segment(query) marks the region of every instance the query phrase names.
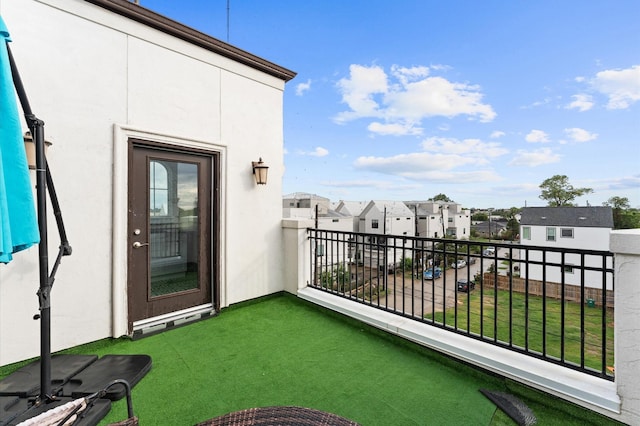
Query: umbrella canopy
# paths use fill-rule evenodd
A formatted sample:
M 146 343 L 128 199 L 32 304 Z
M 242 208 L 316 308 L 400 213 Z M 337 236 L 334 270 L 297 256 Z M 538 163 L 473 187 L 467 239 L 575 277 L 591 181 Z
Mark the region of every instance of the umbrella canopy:
M 0 262 L 7 263 L 12 260 L 12 254 L 39 243 L 40 239 L 31 183 L 24 147 L 19 115 L 9 61 L 6 43 L 10 41 L 9 33 L 3 20 L 0 15 L 0 118 L 0 181 Z

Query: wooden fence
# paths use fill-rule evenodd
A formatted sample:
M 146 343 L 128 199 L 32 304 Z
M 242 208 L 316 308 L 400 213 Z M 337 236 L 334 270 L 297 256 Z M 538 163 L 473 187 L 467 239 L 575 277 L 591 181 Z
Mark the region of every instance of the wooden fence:
M 564 284 L 564 299 L 578 303 L 583 303 L 595 306 L 603 306 L 602 289 L 586 287 L 584 290 L 584 299 L 581 298 L 581 289 L 579 286 Z M 510 285 L 514 292 L 525 293 L 525 288 L 526 280 L 523 278 L 506 276 L 508 275 L 497 275 L 497 287 L 501 290 L 509 290 Z M 562 284 L 553 282 L 546 282 L 545 296 L 556 299 L 562 299 Z M 541 281 L 528 279 L 528 292 L 530 295 L 543 296 L 543 287 L 545 283 Z M 494 273 L 484 273 L 482 284 L 484 289 L 494 289 L 495 277 Z M 614 307 L 614 294 L 612 290 L 606 290 L 606 305 L 609 309 Z

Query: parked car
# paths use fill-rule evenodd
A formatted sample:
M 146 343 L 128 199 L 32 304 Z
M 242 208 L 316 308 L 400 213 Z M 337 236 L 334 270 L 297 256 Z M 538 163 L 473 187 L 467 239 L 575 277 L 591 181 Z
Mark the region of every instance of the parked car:
M 474 257 L 470 257 L 468 261 L 468 265 L 471 265 L 476 263 L 477 259 Z
M 438 278 L 441 276 L 442 272 L 440 268 L 438 267 L 434 267 L 436 268 L 430 268 L 424 271 L 423 275 L 425 279 L 431 279 Z
M 491 256 L 495 255 L 495 248 L 493 247 L 486 247 L 483 252 L 483 255 L 486 256 Z
M 465 267 L 467 264 L 465 260 L 457 260 L 456 262 L 451 265 L 454 268 L 459 269 Z
M 470 291 L 475 289 L 475 282 L 471 281 L 470 283 L 467 279 L 459 279 L 457 282 L 457 290 L 461 292 L 470 292 Z

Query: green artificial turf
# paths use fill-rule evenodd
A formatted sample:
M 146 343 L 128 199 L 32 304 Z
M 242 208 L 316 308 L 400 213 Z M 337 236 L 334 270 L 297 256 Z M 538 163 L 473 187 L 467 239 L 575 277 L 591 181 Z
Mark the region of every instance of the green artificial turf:
M 478 391 L 482 388 L 513 393 L 530 406 L 538 418 L 538 424 L 563 425 L 614 424 L 604 417 L 458 362 L 403 340 L 285 294 L 281 294 L 225 309 L 219 316 L 134 341 L 128 339 L 104 340 L 69 350 L 64 353 L 107 354 L 149 354 L 153 361 L 153 368 L 133 389 L 133 408 L 142 425 L 190 425 L 233 411 L 260 406 L 291 405 L 313 408 L 341 415 L 364 425 L 511 425 L 516 424 Z M 126 419 L 126 402 L 122 400 L 113 404 L 112 410 L 101 424 Z M 7 374 L 11 367 L 3 367 L 0 375 Z

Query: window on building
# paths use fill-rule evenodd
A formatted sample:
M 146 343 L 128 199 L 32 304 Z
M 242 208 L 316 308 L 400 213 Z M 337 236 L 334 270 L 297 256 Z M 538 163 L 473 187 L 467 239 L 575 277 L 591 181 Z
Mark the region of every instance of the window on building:
M 452 223 L 453 222 L 453 218 L 451 217 L 449 217 L 448 220 L 449 223 Z
M 564 238 L 573 238 L 574 234 L 573 233 L 573 228 L 561 228 L 561 237 Z
M 556 228 L 554 227 L 547 227 L 546 230 L 546 240 L 549 241 L 556 241 Z
M 523 226 L 522 231 L 522 239 L 525 240 L 530 240 L 531 238 L 531 228 L 528 226 Z
M 336 223 L 334 222 L 339 222 L 339 219 L 332 219 L 332 222 Z
M 371 222 L 372 228 L 377 229 L 379 228 L 379 223 L 378 219 L 372 219 L 372 224 Z

